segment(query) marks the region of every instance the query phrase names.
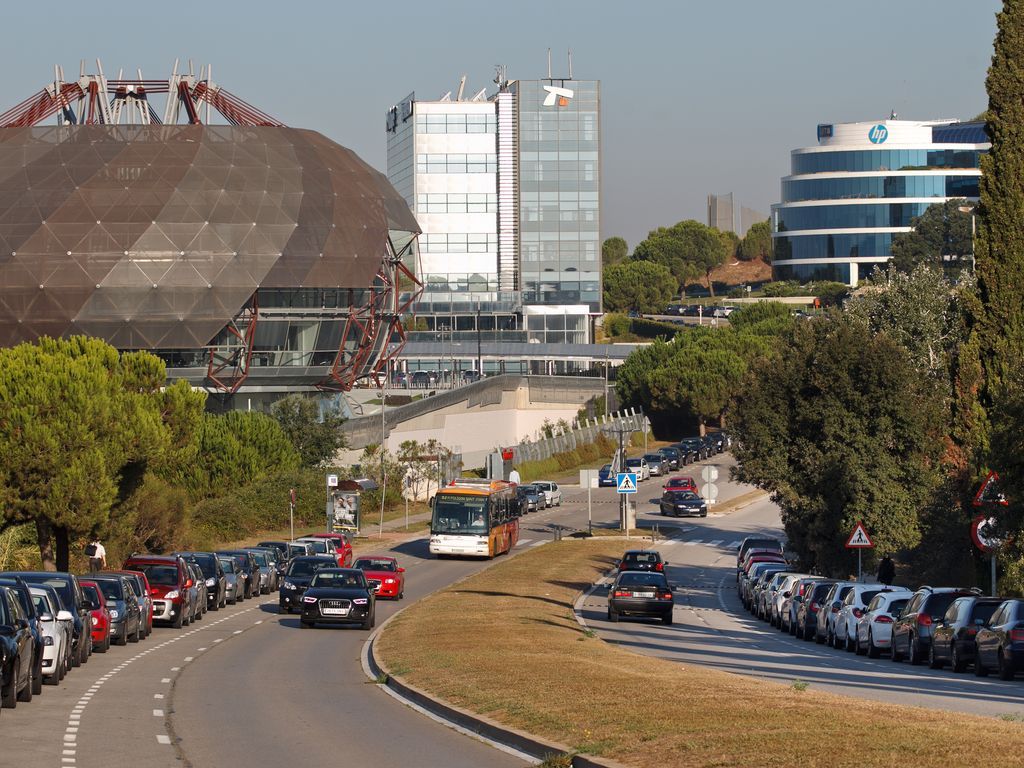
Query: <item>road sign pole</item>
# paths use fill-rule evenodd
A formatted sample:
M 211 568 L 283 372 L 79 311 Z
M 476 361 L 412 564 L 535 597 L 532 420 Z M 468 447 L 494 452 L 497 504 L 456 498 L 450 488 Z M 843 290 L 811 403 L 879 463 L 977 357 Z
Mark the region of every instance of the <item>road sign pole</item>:
M 862 550 L 858 547 L 858 582 L 863 582 L 862 575 Z
M 993 550 L 991 557 L 991 594 L 994 598 L 997 594 L 997 587 L 996 564 L 996 552 Z
M 588 495 L 588 501 L 587 505 L 588 509 L 588 536 L 592 537 L 593 533 L 592 526 L 592 481 L 588 475 L 588 481 L 587 485 Z

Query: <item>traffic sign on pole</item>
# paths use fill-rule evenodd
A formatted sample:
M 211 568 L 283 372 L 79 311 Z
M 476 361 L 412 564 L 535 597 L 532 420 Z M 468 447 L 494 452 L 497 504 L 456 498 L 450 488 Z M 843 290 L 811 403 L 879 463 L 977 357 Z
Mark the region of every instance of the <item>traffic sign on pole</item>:
M 849 548 L 863 549 L 864 548 L 873 548 L 874 546 L 862 522 L 858 522 L 855 527 L 845 546 Z
M 327 477 L 327 487 L 338 487 L 338 475 L 334 474 L 328 474 Z
M 707 465 L 702 469 L 701 476 L 706 483 L 713 483 L 719 478 L 719 468 L 715 465 Z
M 633 494 L 637 493 L 637 477 L 636 473 L 631 473 L 623 472 L 617 474 L 617 492 L 620 494 Z

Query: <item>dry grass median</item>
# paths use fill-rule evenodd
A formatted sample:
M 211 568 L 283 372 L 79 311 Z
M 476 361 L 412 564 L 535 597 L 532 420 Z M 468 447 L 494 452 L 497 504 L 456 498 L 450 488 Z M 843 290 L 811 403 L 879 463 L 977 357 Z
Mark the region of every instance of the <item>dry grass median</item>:
M 384 630 L 377 643 L 378 656 L 391 673 L 456 705 L 536 735 L 569 744 L 578 751 L 652 768 L 671 766 L 886 766 L 909 762 L 917 767 L 985 763 L 995 755 L 1024 755 L 1024 724 L 885 704 L 822 693 L 637 655 L 587 635 L 572 618 L 571 605 L 576 595 L 608 569 L 624 549 L 624 541 L 561 541 L 528 551 L 427 599 L 405 611 Z

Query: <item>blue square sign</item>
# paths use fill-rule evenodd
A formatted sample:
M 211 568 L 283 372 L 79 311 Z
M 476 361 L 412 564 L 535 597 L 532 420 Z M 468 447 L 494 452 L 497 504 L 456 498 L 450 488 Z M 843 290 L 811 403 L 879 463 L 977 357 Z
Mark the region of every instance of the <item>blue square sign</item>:
M 622 472 L 617 474 L 617 492 L 621 494 L 633 494 L 637 493 L 637 477 L 636 473 L 628 472 Z

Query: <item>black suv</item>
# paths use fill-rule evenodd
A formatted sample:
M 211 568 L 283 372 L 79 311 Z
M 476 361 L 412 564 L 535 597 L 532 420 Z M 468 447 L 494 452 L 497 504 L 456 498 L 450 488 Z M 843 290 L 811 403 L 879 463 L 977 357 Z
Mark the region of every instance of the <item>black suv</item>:
M 979 590 L 958 587 L 936 588 L 925 586 L 917 590 L 897 620 L 893 623 L 892 636 L 892 660 L 899 662 L 906 658 L 914 665 L 920 664 L 929 656 L 933 630 L 954 601 L 959 597 L 979 595 Z
M 226 588 L 227 582 L 225 573 L 217 556 L 212 553 L 191 551 L 180 553 L 187 562 L 195 563 L 200 569 L 207 589 L 207 605 L 209 610 L 215 611 L 225 606 L 227 601 L 226 594 Z
M 314 575 L 322 568 L 337 568 L 337 562 L 334 557 L 323 555 L 301 556 L 292 558 L 279 590 L 279 613 L 291 613 L 294 607 L 302 608 L 302 597 L 309 585 Z
M 630 550 L 625 552 L 619 564 L 618 569 L 620 572 L 627 571 L 655 571 L 662 572 L 667 564 L 663 561 L 659 552 L 652 550 Z
M 44 638 L 39 617 L 29 586 L 23 579 L 11 575 L 0 573 L 0 585 L 5 586 L 11 589 L 18 601 L 23 617 L 27 619 L 33 641 L 32 676 L 32 691 L 34 695 L 42 692 L 43 675 L 42 671 Z
M 989 597 L 972 596 L 956 598 L 934 629 L 928 659 L 930 668 L 940 668 L 949 662 L 955 672 L 963 672 L 975 658 L 975 640 L 979 629 L 990 625 L 990 621 L 1004 599 L 1000 597 Z

